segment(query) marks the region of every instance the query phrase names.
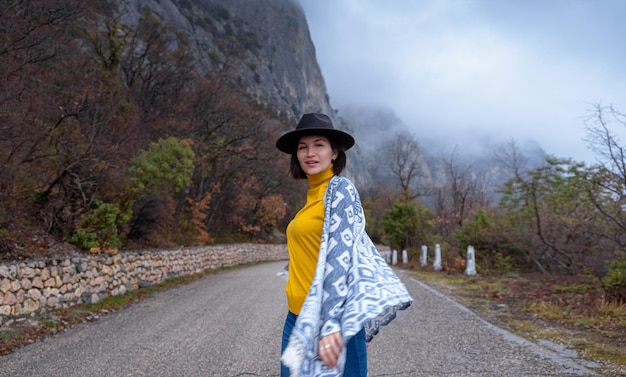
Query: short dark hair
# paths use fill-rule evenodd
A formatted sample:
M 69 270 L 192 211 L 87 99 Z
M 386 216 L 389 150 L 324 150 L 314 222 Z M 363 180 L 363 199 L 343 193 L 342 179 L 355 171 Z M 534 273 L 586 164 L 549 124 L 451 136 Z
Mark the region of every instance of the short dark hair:
M 347 161 L 347 157 L 344 148 L 342 147 L 332 139 L 328 138 L 330 144 L 333 151 L 337 152 L 337 156 L 333 163 L 333 173 L 339 176 L 344 169 L 346 165 Z M 297 158 L 297 152 L 291 154 L 290 169 L 290 175 L 295 179 L 306 179 L 307 175 L 301 167 L 299 162 Z

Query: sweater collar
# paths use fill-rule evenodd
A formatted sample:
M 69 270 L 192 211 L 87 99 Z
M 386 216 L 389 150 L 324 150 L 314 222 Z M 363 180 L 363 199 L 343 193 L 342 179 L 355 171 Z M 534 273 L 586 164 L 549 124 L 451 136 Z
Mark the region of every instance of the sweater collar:
M 334 176 L 333 167 L 332 162 L 327 169 L 317 174 L 311 175 L 307 175 L 307 179 L 309 184 L 309 188 L 312 189 L 319 187 L 323 184 L 328 182 L 328 180 Z

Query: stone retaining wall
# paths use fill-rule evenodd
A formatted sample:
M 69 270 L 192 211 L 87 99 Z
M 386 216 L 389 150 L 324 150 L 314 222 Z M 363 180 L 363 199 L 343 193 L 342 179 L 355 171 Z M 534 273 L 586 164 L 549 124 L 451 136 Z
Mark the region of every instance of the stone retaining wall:
M 22 261 L 9 264 L 0 264 L 0 325 L 8 319 L 27 315 L 50 308 L 65 308 L 83 303 L 95 303 L 107 296 L 115 296 L 140 287 L 161 282 L 168 278 L 190 275 L 212 269 L 260 261 L 288 260 L 287 245 L 242 244 L 233 244 L 186 248 L 171 250 L 154 250 L 130 252 L 124 252 L 114 255 L 107 254 L 78 256 L 62 259 L 53 259 Z

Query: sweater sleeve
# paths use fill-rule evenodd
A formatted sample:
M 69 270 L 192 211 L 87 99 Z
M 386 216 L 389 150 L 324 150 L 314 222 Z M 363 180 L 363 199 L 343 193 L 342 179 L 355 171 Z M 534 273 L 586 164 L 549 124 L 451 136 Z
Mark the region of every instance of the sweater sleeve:
M 325 219 L 328 223 L 327 248 L 326 266 L 323 286 L 324 292 L 324 297 L 321 314 L 321 337 L 341 331 L 341 320 L 348 292 L 349 280 L 349 269 L 352 264 L 351 257 L 354 243 L 358 236 L 365 229 L 365 221 L 358 193 L 352 183 L 342 177 L 337 186 L 329 186 L 329 196 L 326 200 Z

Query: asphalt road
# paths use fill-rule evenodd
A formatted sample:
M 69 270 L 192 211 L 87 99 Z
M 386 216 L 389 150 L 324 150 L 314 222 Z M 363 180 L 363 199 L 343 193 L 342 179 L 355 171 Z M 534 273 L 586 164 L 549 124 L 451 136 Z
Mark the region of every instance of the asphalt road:
M 284 280 L 276 274 L 282 269 L 284 262 L 275 262 L 213 274 L 185 286 L 173 288 L 106 316 L 97 321 L 78 326 L 41 342 L 34 343 L 0 359 L 0 376 L 24 377 L 51 376 L 178 376 L 182 377 L 203 376 L 278 376 L 281 332 L 285 314 Z M 369 353 L 369 376 L 595 376 L 593 372 L 576 361 L 523 340 L 482 320 L 467 309 L 410 277 L 404 271 L 398 271 L 416 302 L 375 338 Z

